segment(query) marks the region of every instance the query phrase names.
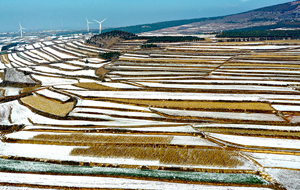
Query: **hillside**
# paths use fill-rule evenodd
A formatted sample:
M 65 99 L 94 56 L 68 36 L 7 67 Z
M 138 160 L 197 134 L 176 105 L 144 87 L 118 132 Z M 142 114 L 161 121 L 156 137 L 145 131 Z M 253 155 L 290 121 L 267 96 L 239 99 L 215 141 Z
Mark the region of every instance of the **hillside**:
M 263 29 L 270 29 L 286 27 L 289 28 L 300 28 L 300 0 L 291 2 L 258 9 L 238 14 L 231 15 L 227 16 L 208 18 L 201 18 L 181 20 L 163 22 L 148 24 L 125 27 L 117 28 L 114 29 L 135 33 L 143 33 L 147 32 L 156 33 L 170 33 L 193 34 L 211 32 L 215 32 L 231 30 L 242 29 L 252 30 Z
M 187 19 L 181 20 L 167 21 L 155 23 L 138 25 L 122 27 L 106 29 L 102 31 L 107 32 L 115 30 L 120 30 L 132 33 L 140 33 L 153 31 L 171 27 L 173 27 L 188 24 L 197 22 L 210 21 L 211 21 L 223 18 L 224 17 L 213 17 L 209 18 L 203 18 Z M 97 31 L 96 29 L 95 31 Z
M 87 44 L 94 45 L 100 47 L 106 48 L 110 48 L 113 44 L 118 43 L 124 40 L 128 39 L 132 37 L 136 37 L 136 35 L 135 34 L 122 31 L 117 31 L 116 30 L 109 32 L 105 32 L 101 34 L 95 35 L 86 41 Z

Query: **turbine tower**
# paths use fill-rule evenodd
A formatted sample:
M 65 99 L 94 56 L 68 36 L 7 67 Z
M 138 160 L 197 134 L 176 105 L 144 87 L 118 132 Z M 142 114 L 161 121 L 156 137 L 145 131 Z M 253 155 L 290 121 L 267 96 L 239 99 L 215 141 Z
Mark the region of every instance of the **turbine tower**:
M 89 32 L 89 24 L 93 23 L 91 21 L 90 23 L 86 17 L 87 25 L 86 26 L 87 28 L 87 32 Z
M 21 39 L 23 36 L 23 29 L 26 29 L 22 27 L 19 21 L 19 24 L 20 28 L 18 32 L 21 32 Z
M 101 29 L 102 25 L 101 27 L 102 22 L 103 22 L 108 18 L 106 18 L 100 22 L 94 19 L 93 20 L 99 23 L 99 34 L 101 34 Z

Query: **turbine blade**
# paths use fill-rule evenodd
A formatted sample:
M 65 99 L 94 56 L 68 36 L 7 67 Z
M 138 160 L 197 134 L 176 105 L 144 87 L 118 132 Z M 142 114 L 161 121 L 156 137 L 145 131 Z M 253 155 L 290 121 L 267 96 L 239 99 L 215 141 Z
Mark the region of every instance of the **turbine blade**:
M 100 22 L 94 19 L 93 20 L 95 21 L 99 23 L 100 23 Z
M 87 18 L 85 16 L 87 23 L 89 22 Z
M 20 28 L 22 28 L 21 23 L 20 25 L 20 21 L 19 24 Z
M 105 19 L 101 21 L 101 23 L 105 21 L 107 18 L 105 18 Z

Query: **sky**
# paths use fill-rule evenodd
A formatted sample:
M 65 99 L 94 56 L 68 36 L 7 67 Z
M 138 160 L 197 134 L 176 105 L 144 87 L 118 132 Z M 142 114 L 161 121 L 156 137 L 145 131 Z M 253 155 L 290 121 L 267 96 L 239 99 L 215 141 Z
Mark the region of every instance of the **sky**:
M 93 22 L 90 26 L 91 30 L 100 26 L 92 20 L 95 19 L 100 21 L 106 18 L 108 19 L 102 23 L 102 28 L 111 27 L 115 27 L 136 25 L 175 20 L 207 17 L 220 16 L 244 12 L 258 8 L 289 2 L 293 0 L 0 0 L 0 32 L 14 32 L 19 30 L 19 21 L 24 28 L 31 30 L 85 29 L 86 25 L 85 16 L 89 21 Z

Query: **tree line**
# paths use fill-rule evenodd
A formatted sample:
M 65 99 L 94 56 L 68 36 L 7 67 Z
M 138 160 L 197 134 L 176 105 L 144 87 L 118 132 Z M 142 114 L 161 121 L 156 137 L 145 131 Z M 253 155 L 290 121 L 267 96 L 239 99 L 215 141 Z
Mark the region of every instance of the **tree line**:
M 13 43 L 3 46 L 1 50 L 0 48 L 1 51 L 7 51 L 9 48 L 17 46 L 20 44 L 25 44 L 23 42 L 21 43 L 17 42 L 19 43 Z
M 169 42 L 186 42 L 199 41 L 203 41 L 204 39 L 205 38 L 201 38 L 193 36 L 152 36 L 154 37 L 149 37 L 147 41 L 147 43 L 152 43 Z
M 299 39 L 300 37 L 300 30 L 263 30 L 259 31 L 228 31 L 220 33 L 215 37 L 222 38 L 255 38 L 274 39 L 284 39 L 288 38 L 293 39 Z
M 135 34 L 128 32 L 117 30 L 113 30 L 115 31 L 106 32 L 101 34 L 95 35 L 91 38 L 86 41 L 86 42 L 90 44 L 94 43 L 98 39 L 112 38 L 117 37 L 126 40 L 140 39 L 147 40 L 146 44 L 147 43 L 151 43 L 170 42 L 182 42 L 201 41 L 206 39 L 202 38 L 201 38 L 193 36 L 139 36 Z

